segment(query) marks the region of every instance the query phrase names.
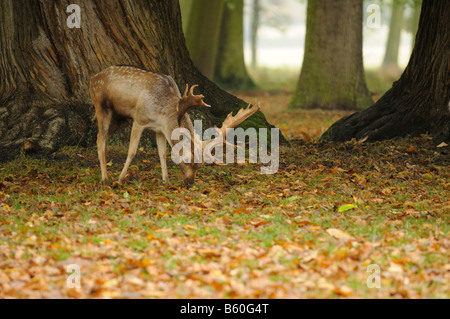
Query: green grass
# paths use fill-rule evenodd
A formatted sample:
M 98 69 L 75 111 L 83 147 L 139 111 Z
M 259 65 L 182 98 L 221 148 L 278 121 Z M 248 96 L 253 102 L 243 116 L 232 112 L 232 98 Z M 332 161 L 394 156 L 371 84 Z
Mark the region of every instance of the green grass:
M 249 68 L 250 75 L 260 90 L 268 92 L 284 92 L 291 93 L 294 91 L 297 84 L 300 73 L 300 69 L 292 67 L 259 67 L 254 69 Z M 378 98 L 382 96 L 385 92 L 391 88 L 394 81 L 398 80 L 401 75 L 401 70 L 394 72 L 389 72 L 378 69 L 371 68 L 365 70 L 365 78 L 369 92 L 375 93 Z

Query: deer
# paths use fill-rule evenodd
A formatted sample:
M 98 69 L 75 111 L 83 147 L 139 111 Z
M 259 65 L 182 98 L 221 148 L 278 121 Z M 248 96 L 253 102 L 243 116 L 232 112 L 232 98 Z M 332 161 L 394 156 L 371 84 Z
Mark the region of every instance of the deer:
M 98 128 L 97 141 L 98 156 L 100 164 L 102 183 L 108 183 L 108 179 L 106 155 L 106 145 L 120 123 L 127 119 L 132 119 L 133 121 L 127 158 L 118 180 L 119 185 L 124 181 L 129 167 L 136 154 L 141 136 L 144 130 L 148 129 L 155 132 L 157 148 L 162 172 L 162 180 L 166 185 L 170 185 L 166 160 L 166 140 L 172 148 L 180 139 L 172 139 L 172 131 L 177 128 L 187 128 L 192 142 L 199 138 L 195 137 L 193 125 L 188 113 L 193 107 L 201 107 L 210 108 L 211 105 L 204 103 L 204 95 L 195 95 L 194 90 L 198 85 L 190 86 L 187 83 L 183 97 L 179 91 L 176 83 L 172 77 L 131 66 L 112 66 L 91 77 L 89 84 L 89 90 L 95 110 Z M 240 109 L 234 117 L 231 112 L 224 121 L 220 130 L 223 137 L 223 143 L 226 143 L 226 133 L 228 129 L 234 128 L 261 109 L 258 103 L 255 107 L 249 104 L 247 108 Z M 179 164 L 184 185 L 189 188 L 193 185 L 197 171 L 203 166 L 204 159 L 199 163 L 187 163 L 183 161 Z M 205 140 L 199 144 L 204 149 L 213 140 Z M 194 142 L 190 150 L 194 153 Z

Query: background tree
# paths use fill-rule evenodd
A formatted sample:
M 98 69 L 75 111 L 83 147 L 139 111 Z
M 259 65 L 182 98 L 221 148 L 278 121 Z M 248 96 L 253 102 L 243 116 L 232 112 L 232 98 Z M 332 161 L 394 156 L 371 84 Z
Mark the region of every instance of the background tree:
M 224 88 L 229 89 L 239 89 L 241 90 L 251 88 L 255 86 L 253 82 L 248 75 L 245 63 L 244 52 L 243 25 L 244 0 L 228 0 L 225 5 L 223 12 L 222 22 L 218 44 L 214 81 Z
M 250 5 L 251 15 L 250 41 L 251 57 L 250 64 L 253 69 L 257 68 L 258 52 L 258 37 L 260 26 L 267 26 L 283 31 L 292 23 L 292 12 L 289 11 L 290 7 L 289 2 L 285 0 L 252 0 Z
M 410 0 L 409 3 L 412 9 L 412 13 L 410 17 L 409 24 L 409 31 L 411 32 L 412 36 L 412 46 L 413 48 L 415 44 L 415 40 L 418 28 L 421 10 L 422 0 Z
M 392 0 L 391 8 L 392 6 L 388 38 L 383 61 L 382 66 L 383 69 L 388 70 L 398 71 L 399 68 L 398 63 L 399 50 L 400 46 L 403 23 L 405 3 L 401 0 Z
M 449 75 L 450 47 L 450 31 L 448 19 L 448 12 L 450 12 L 450 1 L 424 0 L 415 45 L 409 63 L 401 77 L 385 95 L 375 104 L 366 110 L 351 115 L 342 119 L 329 128 L 322 138 L 335 141 L 345 141 L 354 138 L 359 140 L 367 137 L 369 141 L 388 139 L 398 136 L 417 135 L 424 133 L 433 134 L 436 142 L 446 141 L 450 139 Z
M 186 35 L 186 42 L 191 58 L 195 65 L 203 74 L 210 79 L 213 80 L 220 36 L 220 31 L 225 0 L 194 0 L 192 6 Z
M 338 0 L 334 1 L 318 0 L 308 0 L 307 25 L 304 60 L 297 88 L 289 106 L 296 108 L 350 109 L 362 109 L 368 107 L 372 102 L 366 84 L 364 75 L 362 53 L 362 0 Z
M 90 76 L 111 65 L 130 64 L 172 76 L 181 89 L 187 84 L 199 84 L 199 90 L 206 96 L 205 101 L 214 106 L 209 110 L 195 110 L 193 116 L 204 120 L 204 126 L 218 125 L 228 112 L 246 105 L 243 101 L 223 91 L 201 74 L 193 65 L 186 47 L 181 25 L 181 18 L 178 0 L 161 1 L 157 0 L 112 1 L 106 0 L 77 1 L 71 0 L 21 1 L 5 0 L 0 2 L 0 115 L 0 157 L 4 159 L 18 153 L 22 146 L 52 150 L 62 145 L 84 145 L 95 140 L 95 123 L 91 120 L 94 109 L 89 98 L 88 85 Z M 75 1 L 82 7 L 81 29 L 69 29 L 66 24 L 68 6 Z M 248 121 L 258 127 L 270 127 L 261 112 Z
M 252 3 L 252 8 L 251 29 L 250 37 L 251 39 L 251 64 L 252 68 L 256 68 L 257 64 L 257 48 L 258 34 L 260 22 L 260 10 L 261 12 L 260 0 L 253 0 Z
M 182 17 L 182 25 L 184 34 L 187 34 L 187 29 L 189 25 L 189 21 L 191 12 L 192 6 L 194 0 L 179 0 Z

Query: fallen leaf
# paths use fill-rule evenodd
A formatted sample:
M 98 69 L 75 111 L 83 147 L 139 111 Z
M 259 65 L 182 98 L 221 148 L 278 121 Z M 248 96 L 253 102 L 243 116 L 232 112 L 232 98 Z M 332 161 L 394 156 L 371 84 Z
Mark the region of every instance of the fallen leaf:
M 410 153 L 415 154 L 418 152 L 416 148 L 412 147 L 408 147 L 406 150 L 406 152 Z
M 390 266 L 388 269 L 388 272 L 396 274 L 400 274 L 403 273 L 403 269 L 399 264 L 392 262 L 391 261 Z
M 328 233 L 328 234 L 338 239 L 349 240 L 353 240 L 354 238 L 353 236 L 339 229 L 331 228 L 330 228 L 325 231 Z
M 353 290 L 349 287 L 344 285 L 345 286 L 338 287 L 333 290 L 333 292 L 342 296 L 349 296 L 353 294 Z
M 300 220 L 294 219 L 296 224 L 297 225 L 301 227 L 306 226 L 318 226 L 318 225 L 314 223 L 307 220 L 301 219 L 303 220 Z
M 245 208 L 239 208 L 235 210 L 234 209 L 233 214 L 250 214 L 250 212 Z
M 300 131 L 300 133 L 303 137 L 303 139 L 307 142 L 311 142 L 312 140 L 311 136 L 307 133 L 303 131 Z
M 339 213 L 348 211 L 353 209 L 357 207 L 356 205 L 350 204 L 346 204 L 348 205 L 344 205 L 340 207 L 339 207 L 338 211 Z

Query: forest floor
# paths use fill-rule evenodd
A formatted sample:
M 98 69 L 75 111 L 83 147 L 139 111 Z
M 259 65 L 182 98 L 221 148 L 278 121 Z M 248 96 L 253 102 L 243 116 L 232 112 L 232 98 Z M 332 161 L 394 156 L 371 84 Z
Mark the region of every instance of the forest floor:
M 373 143 L 351 142 L 336 144 L 317 141 L 320 135 L 346 112 L 286 110 L 289 94 L 281 92 L 274 94 L 249 93 L 240 95 L 249 102 L 259 100 L 270 122 L 280 127 L 293 146 L 280 148 L 280 170 L 275 175 L 261 175 L 259 164 L 218 166 L 206 165 L 200 170 L 194 187 L 188 190 L 182 186 L 180 169 L 168 159 L 169 173 L 173 186 L 162 186 L 159 161 L 156 150 L 140 150 L 130 169 L 127 181 L 122 185 L 101 185 L 96 148 L 67 147 L 45 159 L 26 156 L 0 166 L 0 298 L 338 298 L 449 298 L 450 266 L 449 256 L 450 164 L 448 146 L 436 147 L 428 136 Z M 114 146 L 109 148 L 108 169 L 113 179 L 117 179 L 126 157 L 126 148 Z M 80 266 L 81 289 L 71 288 L 67 283 L 77 283 L 69 265 Z

